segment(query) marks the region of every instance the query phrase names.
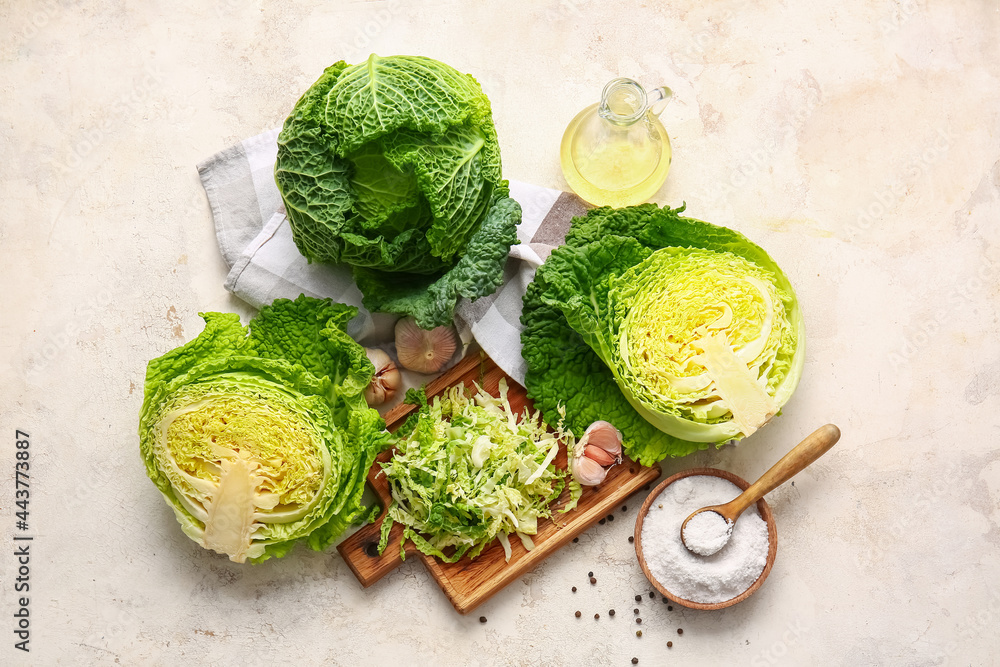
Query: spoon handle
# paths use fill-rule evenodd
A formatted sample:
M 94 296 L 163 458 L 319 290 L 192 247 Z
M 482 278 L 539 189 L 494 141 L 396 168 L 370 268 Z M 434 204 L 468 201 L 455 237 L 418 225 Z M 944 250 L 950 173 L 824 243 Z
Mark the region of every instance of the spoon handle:
M 813 432 L 791 450 L 739 496 L 728 504 L 727 510 L 734 516 L 739 516 L 745 509 L 765 495 L 785 482 L 816 460 L 836 444 L 841 434 L 839 428 L 832 424 L 827 424 Z

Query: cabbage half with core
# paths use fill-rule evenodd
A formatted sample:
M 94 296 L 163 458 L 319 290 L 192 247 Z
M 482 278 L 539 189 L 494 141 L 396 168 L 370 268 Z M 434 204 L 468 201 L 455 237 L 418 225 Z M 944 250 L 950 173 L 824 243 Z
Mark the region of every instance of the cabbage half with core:
M 772 397 L 778 375 L 770 375 L 782 346 L 793 349 L 795 341 L 785 315 L 783 303 L 769 274 L 750 262 L 729 252 L 670 247 L 654 251 L 647 259 L 622 274 L 612 277 L 607 321 L 610 328 L 609 363 L 627 400 L 653 425 L 684 440 L 712 442 L 750 435 L 774 415 L 785 396 Z
M 186 534 L 203 547 L 229 556 L 234 562 L 261 561 L 287 553 L 297 540 L 306 540 L 313 549 L 325 549 L 350 524 L 362 518 L 365 508 L 359 502 L 368 468 L 388 438 L 377 412 L 367 407 L 361 395 L 374 371 L 361 346 L 348 337 L 344 328 L 357 309 L 303 296 L 295 301 L 279 300 L 262 310 L 246 329 L 235 314 L 207 313 L 205 330 L 194 340 L 149 363 L 139 430 L 141 450 L 149 475 L 167 500 Z
M 682 209 L 661 209 L 652 204 L 622 209 L 600 208 L 574 220 L 563 247 L 557 248 L 538 272 L 524 300 L 522 344 L 527 367 L 526 388 L 551 424 L 559 420 L 558 407 L 565 404 L 567 426 L 577 432 L 598 419 L 608 420 L 621 430 L 626 454 L 648 463 L 750 435 L 770 420 L 789 399 L 800 377 L 804 358 L 804 330 L 801 313 L 788 279 L 767 253 L 736 231 L 678 215 Z

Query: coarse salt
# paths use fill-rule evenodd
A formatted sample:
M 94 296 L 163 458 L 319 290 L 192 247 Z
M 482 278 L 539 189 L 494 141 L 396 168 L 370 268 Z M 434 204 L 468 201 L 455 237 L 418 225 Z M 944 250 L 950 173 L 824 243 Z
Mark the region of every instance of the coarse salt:
M 741 489 L 726 479 L 710 475 L 692 475 L 678 480 L 667 486 L 652 504 L 644 520 L 641 535 L 643 556 L 651 574 L 667 591 L 680 598 L 698 603 L 709 604 L 727 601 L 741 594 L 753 584 L 763 571 L 767 560 L 769 543 L 766 523 L 760 516 L 755 505 L 747 509 L 732 527 L 732 534 L 727 544 L 711 556 L 701 556 L 690 552 L 681 540 L 680 532 L 682 523 L 692 512 L 703 507 L 726 503 L 739 495 Z
M 732 525 L 730 521 L 715 511 L 705 511 L 694 515 L 683 527 L 683 541 L 688 549 L 702 556 L 706 556 L 716 553 L 728 542 Z

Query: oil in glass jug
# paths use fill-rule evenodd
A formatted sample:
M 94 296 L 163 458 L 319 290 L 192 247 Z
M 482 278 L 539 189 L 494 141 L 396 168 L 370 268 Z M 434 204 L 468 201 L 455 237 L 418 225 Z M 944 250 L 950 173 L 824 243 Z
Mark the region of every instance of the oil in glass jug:
M 639 83 L 627 78 L 618 78 L 609 82 L 603 90 L 601 102 L 585 108 L 569 123 L 562 140 L 560 154 L 562 169 L 569 186 L 585 201 L 598 206 L 621 207 L 645 202 L 656 193 L 665 181 L 670 167 L 672 152 L 668 136 L 658 117 L 672 94 L 669 88 L 659 87 L 647 93 Z

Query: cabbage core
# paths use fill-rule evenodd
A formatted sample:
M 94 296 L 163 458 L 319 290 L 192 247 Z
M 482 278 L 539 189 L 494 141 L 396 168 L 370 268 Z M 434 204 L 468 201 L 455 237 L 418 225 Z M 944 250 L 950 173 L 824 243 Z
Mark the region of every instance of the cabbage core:
M 269 524 L 294 522 L 302 519 L 318 501 L 331 467 L 329 454 L 317 444 L 316 435 L 302 416 L 283 403 L 280 391 L 257 379 L 254 392 L 237 393 L 225 386 L 179 393 L 161 417 L 156 456 L 185 509 L 203 525 L 198 541 L 207 548 L 230 555 L 236 561 L 258 556 L 264 547 L 253 543 L 267 536 Z

